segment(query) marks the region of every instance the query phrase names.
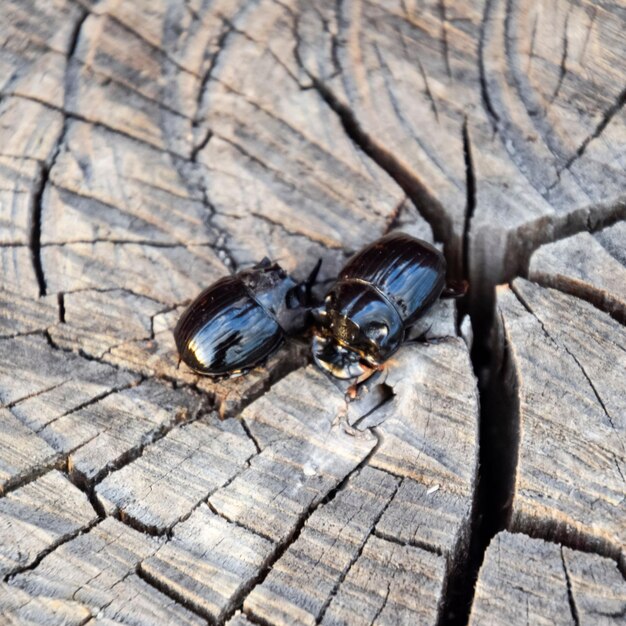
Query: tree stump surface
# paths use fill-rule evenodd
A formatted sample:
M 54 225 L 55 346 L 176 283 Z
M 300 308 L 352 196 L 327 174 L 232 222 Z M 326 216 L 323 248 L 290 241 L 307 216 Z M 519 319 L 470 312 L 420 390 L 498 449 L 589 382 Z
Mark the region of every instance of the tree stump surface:
M 496 0 L 252 1 L 0 0 L 0 622 L 14 624 L 228 624 L 232 626 L 306 624 L 621 624 L 626 616 L 626 118 L 626 8 L 621 2 Z M 307 335 L 292 338 L 262 366 L 237 379 L 201 378 L 178 362 L 172 331 L 184 307 L 211 282 L 269 256 L 300 280 L 322 259 L 317 295 L 322 295 L 353 251 L 395 228 L 442 246 L 450 278 L 470 280 L 470 294 L 459 302 L 441 301 L 419 322 L 426 341 L 405 344 L 357 401 L 347 402 L 343 387 L 312 366 Z

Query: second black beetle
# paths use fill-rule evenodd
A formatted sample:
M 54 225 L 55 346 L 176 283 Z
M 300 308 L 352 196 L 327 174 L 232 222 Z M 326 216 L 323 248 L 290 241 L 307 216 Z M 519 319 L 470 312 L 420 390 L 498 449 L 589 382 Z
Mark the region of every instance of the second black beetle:
M 265 259 L 252 268 L 219 280 L 202 292 L 183 313 L 174 331 L 174 335 L 180 358 L 192 369 L 200 374 L 212 376 L 232 376 L 242 374 L 262 362 L 280 346 L 286 335 L 301 330 L 304 326 L 308 315 L 311 289 L 321 262 L 317 264 L 307 281 L 298 283 L 277 264 Z
M 326 296 L 323 306 L 314 311 L 317 323 L 312 345 L 314 358 L 318 366 L 340 379 L 363 379 L 381 367 L 384 362 L 396 352 L 417 320 L 444 292 L 445 285 L 446 263 L 442 254 L 429 243 L 397 231 L 370 244 L 351 258 Z M 444 294 L 451 298 L 462 294 L 451 290 Z

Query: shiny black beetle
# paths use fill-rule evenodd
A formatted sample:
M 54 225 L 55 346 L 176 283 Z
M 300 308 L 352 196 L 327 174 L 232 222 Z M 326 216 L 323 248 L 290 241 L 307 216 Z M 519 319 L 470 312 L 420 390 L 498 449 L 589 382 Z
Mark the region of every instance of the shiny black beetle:
M 363 379 L 380 368 L 385 361 L 396 352 L 406 338 L 411 327 L 426 310 L 441 296 L 454 297 L 462 294 L 454 290 L 445 291 L 446 262 L 442 254 L 430 244 L 401 232 L 397 232 L 385 236 L 367 246 L 349 260 L 326 296 L 323 306 L 313 312 L 316 322 L 312 347 L 314 359 L 318 366 L 338 378 L 347 379 Z
M 281 345 L 286 335 L 303 329 L 309 312 L 310 292 L 320 266 L 321 260 L 304 283 L 298 283 L 292 278 L 276 263 L 264 258 L 260 263 L 249 269 L 219 280 L 202 292 L 183 313 L 174 331 L 174 335 L 180 359 L 196 372 L 211 376 L 233 376 L 242 374 L 261 363 Z

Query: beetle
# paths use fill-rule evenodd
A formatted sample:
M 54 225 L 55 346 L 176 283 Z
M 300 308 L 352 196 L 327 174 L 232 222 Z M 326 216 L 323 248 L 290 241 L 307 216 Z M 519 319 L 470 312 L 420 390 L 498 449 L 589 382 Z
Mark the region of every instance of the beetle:
M 427 242 L 401 232 L 394 232 L 374 241 L 350 258 L 325 297 L 324 304 L 312 312 L 316 322 L 312 343 L 313 356 L 317 365 L 337 378 L 363 380 L 381 368 L 384 362 L 393 355 L 407 338 L 411 328 L 422 314 L 440 297 L 457 297 L 464 294 L 464 289 L 445 288 L 446 261 L 443 254 Z
M 241 375 L 266 360 L 282 343 L 287 335 L 300 330 L 305 327 L 310 308 L 311 290 L 321 264 L 320 260 L 305 282 L 298 283 L 276 263 L 266 258 L 251 268 L 220 279 L 202 292 L 182 314 L 173 332 L 180 359 L 194 371 L 203 375 L 222 377 Z

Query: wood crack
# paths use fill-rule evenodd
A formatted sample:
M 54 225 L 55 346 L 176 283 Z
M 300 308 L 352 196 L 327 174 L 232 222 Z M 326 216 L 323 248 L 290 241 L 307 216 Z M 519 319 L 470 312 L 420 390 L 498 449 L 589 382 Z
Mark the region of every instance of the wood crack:
M 462 247 L 463 245 L 462 255 L 463 275 L 465 280 L 469 280 L 470 272 L 470 232 L 472 219 L 476 206 L 476 180 L 474 168 L 470 133 L 468 129 L 468 121 L 466 116 L 462 129 L 463 145 L 463 149 L 466 177 L 466 204 L 464 220 L 463 234 Z
M 540 325 L 545 335 L 556 347 L 564 350 L 572 359 L 580 370 L 587 381 L 597 401 L 605 415 L 612 429 L 617 433 L 614 422 L 590 377 L 578 359 L 565 344 L 557 340 L 546 328 L 543 322 L 520 292 L 513 284 L 512 289 L 519 301 L 524 307 L 536 320 Z
M 557 173 L 559 175 L 565 170 L 570 170 L 574 163 L 583 156 L 590 142 L 599 137 L 612 120 L 621 110 L 626 102 L 626 88 L 624 88 L 617 98 L 613 105 L 605 112 L 602 119 L 598 124 L 595 129 L 581 144 L 574 154 Z M 552 186 L 556 185 L 555 181 Z
M 366 537 L 358 549 L 352 557 L 348 565 L 334 585 L 329 595 L 321 609 L 315 624 L 321 624 L 326 613 L 329 607 L 352 568 L 361 556 L 369 537 Z M 372 528 L 370 535 L 376 536 L 376 526 L 391 503 L 400 486 L 402 481 L 398 481 L 388 501 L 372 522 Z M 380 442 L 380 434 L 375 433 L 379 439 L 379 443 L 375 447 L 366 460 L 372 457 Z M 387 594 L 388 596 L 390 583 L 388 583 Z M 346 479 L 342 488 L 345 488 L 347 481 Z M 349 476 L 353 475 L 356 472 L 352 472 Z
M 137 136 L 131 134 L 123 130 L 109 125 L 102 121 L 94 120 L 74 111 L 70 111 L 63 107 L 57 106 L 32 95 L 16 95 L 15 98 L 34 102 L 54 111 L 61 113 L 66 120 L 71 120 L 85 123 L 97 128 L 102 129 L 153 150 L 157 149 L 155 145 Z M 175 158 L 190 162 L 189 157 L 185 154 L 171 150 L 166 145 L 158 148 L 161 152 Z M 58 144 L 62 144 L 62 139 L 60 139 Z
M 574 622 L 575 626 L 580 626 L 579 616 L 574 597 L 568 570 L 566 565 L 565 560 L 563 553 L 563 548 L 561 545 L 560 550 L 560 555 L 564 574 L 566 582 L 568 599 L 571 612 L 572 618 Z
M 394 155 L 375 143 L 367 133 L 361 128 L 350 109 L 341 103 L 327 87 L 314 76 L 310 75 L 313 85 L 332 110 L 337 114 L 347 134 L 355 144 L 392 178 L 404 191 L 430 225 L 437 241 L 446 242 L 450 240 L 452 232 L 452 226 L 441 206 L 439 201 L 433 196 L 423 183 L 411 174 Z
M 106 17 L 120 26 L 124 30 L 133 35 L 139 39 L 152 49 L 156 51 L 179 69 L 179 70 L 197 78 L 200 78 L 200 76 L 183 65 L 169 54 L 167 50 L 156 45 L 148 39 L 139 31 L 131 27 L 116 16 L 109 13 L 102 13 L 101 16 Z M 88 13 L 97 17 L 100 15 L 96 13 Z
M 560 58 L 559 77 L 555 89 L 549 101 L 551 105 L 558 95 L 560 91 L 564 78 L 567 72 L 566 62 L 567 63 L 569 41 L 568 38 L 568 28 L 572 5 L 570 5 L 566 15 L 563 34 L 563 42 L 561 60 Z
M 370 626 L 374 626 L 374 625 L 386 607 L 390 591 L 391 582 L 387 582 L 385 596 L 384 596 L 382 605 L 379 608 L 370 623 Z
M 99 394 L 63 413 L 59 415 L 49 422 L 42 425 L 34 432 L 39 433 L 44 429 L 53 424 L 58 420 L 71 414 L 82 410 L 101 401 L 109 396 L 134 387 L 139 385 L 143 380 L 141 379 L 124 385 L 116 386 Z M 67 380 L 63 381 L 54 387 L 57 387 L 66 384 Z M 36 395 L 50 391 L 50 389 L 47 389 Z
M 160 592 L 160 593 L 169 598 L 203 620 L 207 624 L 214 624 L 215 622 L 209 614 L 200 610 L 198 606 L 186 598 L 184 594 L 178 593 L 171 587 L 163 583 L 158 577 L 154 576 L 142 566 L 141 561 L 137 566 L 135 570 L 136 575 L 146 583 Z
M 200 113 L 202 102 L 206 88 L 218 63 L 220 55 L 226 46 L 228 38 L 233 31 L 232 25 L 228 24 L 223 20 L 224 27 L 217 40 L 217 49 L 211 58 L 209 65 L 202 76 L 198 90 L 196 105 L 196 113 L 193 119 L 194 126 L 198 126 L 200 122 Z M 194 147 L 191 154 L 196 153 L 200 150 Z
M 480 25 L 478 51 L 478 64 L 481 96 L 482 102 L 495 134 L 497 131 L 500 118 L 496 111 L 489 92 L 485 64 L 485 47 L 487 23 L 491 19 L 493 0 L 486 0 L 483 18 Z
M 429 552 L 438 556 L 445 556 L 441 549 L 437 546 L 426 542 L 414 540 L 405 541 L 398 539 L 398 538 L 381 531 L 375 528 L 371 534 L 376 537 L 403 547 L 408 547 L 406 546 L 417 548 Z
M 375 427 L 368 430 L 376 437 L 377 442 L 364 459 L 353 469 L 332 489 L 322 498 L 313 501 L 303 514 L 296 525 L 286 538 L 277 544 L 277 549 L 249 586 L 247 591 L 238 598 L 225 620 L 226 621 L 238 610 L 243 610 L 243 604 L 250 591 L 261 584 L 266 579 L 275 563 L 279 560 L 291 545 L 295 543 L 301 534 L 307 522 L 316 510 L 333 500 L 347 485 L 349 480 L 368 464 L 380 446 L 382 436 Z M 253 618 L 262 619 L 253 613 Z M 315 622 L 320 623 L 323 615 Z M 348 574 L 346 570 L 342 579 Z M 258 532 L 247 528 L 253 532 Z M 385 507 L 389 505 L 390 500 Z
M 52 162 L 42 168 L 39 186 L 32 198 L 31 226 L 29 240 L 29 245 L 31 253 L 34 272 L 36 277 L 39 290 L 39 297 L 46 296 L 47 288 L 41 256 L 41 231 L 42 209 L 42 197 L 48 181 L 51 167 L 54 162 L 54 156 Z
M 441 32 L 442 52 L 448 77 L 451 78 L 452 74 L 450 62 L 449 49 L 447 33 L 447 21 L 445 0 L 438 0 L 438 5 L 441 24 Z
M 87 533 L 101 521 L 97 516 L 93 521 L 73 532 L 68 533 L 55 541 L 45 549 L 41 551 L 33 561 L 27 565 L 13 570 L 4 577 L 4 582 L 10 583 L 13 578 L 25 572 L 35 570 L 44 558 L 61 546 L 71 541 L 79 536 Z

